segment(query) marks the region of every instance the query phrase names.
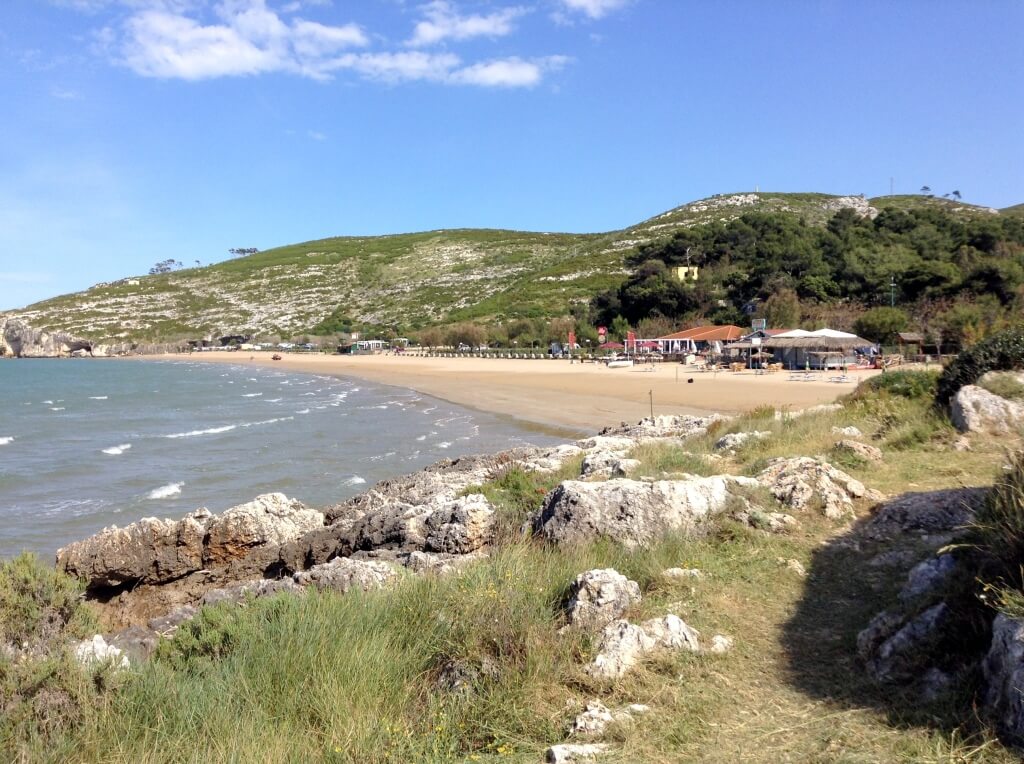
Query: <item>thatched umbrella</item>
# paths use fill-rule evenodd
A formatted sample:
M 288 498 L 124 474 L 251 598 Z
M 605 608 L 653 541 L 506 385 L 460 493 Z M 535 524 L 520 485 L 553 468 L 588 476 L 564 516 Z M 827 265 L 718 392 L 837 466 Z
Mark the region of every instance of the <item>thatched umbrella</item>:
M 854 335 L 847 337 L 831 337 L 825 336 L 782 338 L 770 338 L 763 341 L 762 346 L 777 349 L 796 349 L 830 351 L 844 351 L 864 347 L 869 347 L 875 344 L 870 341 Z

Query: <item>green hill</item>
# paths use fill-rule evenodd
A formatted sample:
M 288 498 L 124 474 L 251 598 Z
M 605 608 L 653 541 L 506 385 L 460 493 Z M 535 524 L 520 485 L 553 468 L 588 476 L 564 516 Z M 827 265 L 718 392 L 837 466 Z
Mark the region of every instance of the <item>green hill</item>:
M 498 230 L 457 229 L 374 237 L 338 237 L 285 246 L 204 267 L 124 279 L 30 305 L 17 313 L 39 329 L 60 329 L 98 341 L 162 341 L 239 332 L 261 336 L 292 336 L 309 331 L 330 315 L 339 323 L 415 328 L 463 320 L 543 317 L 567 314 L 569 306 L 619 284 L 628 273 L 627 258 L 641 244 L 666 238 L 683 228 L 736 218 L 749 211 L 786 213 L 821 226 L 840 209 L 850 207 L 867 216 L 884 207 L 938 206 L 965 215 L 999 215 L 997 211 L 932 197 L 898 196 L 867 200 L 862 197 L 820 194 L 742 193 L 716 196 L 686 204 L 625 229 L 601 234 L 538 233 Z

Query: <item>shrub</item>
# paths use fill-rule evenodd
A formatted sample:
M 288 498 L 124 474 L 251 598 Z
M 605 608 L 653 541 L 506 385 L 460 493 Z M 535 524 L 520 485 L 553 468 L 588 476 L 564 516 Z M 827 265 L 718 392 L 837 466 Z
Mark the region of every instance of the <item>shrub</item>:
M 938 383 L 936 401 L 938 405 L 946 407 L 961 387 L 976 383 L 986 372 L 996 370 L 1006 371 L 1024 368 L 1024 325 L 1020 325 L 993 335 L 987 339 L 960 353 L 957 357 L 944 371 Z
M 890 373 L 880 374 L 864 382 L 856 393 L 860 397 L 883 391 L 890 394 L 913 400 L 930 399 L 934 397 L 939 379 L 939 373 L 928 371 L 896 371 Z
M 82 603 L 82 586 L 78 581 L 40 563 L 34 554 L 24 553 L 12 560 L 0 562 L 0 645 L 13 644 L 45 650 L 49 644 L 69 638 L 81 638 L 96 632 L 96 625 L 91 612 Z

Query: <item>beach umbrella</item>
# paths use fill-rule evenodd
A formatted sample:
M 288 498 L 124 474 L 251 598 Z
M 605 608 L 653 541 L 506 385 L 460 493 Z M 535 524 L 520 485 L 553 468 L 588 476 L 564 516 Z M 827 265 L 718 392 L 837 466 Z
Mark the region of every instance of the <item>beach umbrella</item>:
M 602 350 L 621 350 L 625 347 L 623 344 L 615 342 L 606 342 L 599 345 L 598 348 Z

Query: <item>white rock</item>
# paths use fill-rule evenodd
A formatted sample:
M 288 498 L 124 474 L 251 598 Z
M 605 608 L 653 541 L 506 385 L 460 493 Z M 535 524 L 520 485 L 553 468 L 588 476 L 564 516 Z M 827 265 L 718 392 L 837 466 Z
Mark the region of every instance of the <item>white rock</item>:
M 723 654 L 729 651 L 734 646 L 734 641 L 732 637 L 719 634 L 715 634 L 712 638 L 708 651 L 715 654 Z
M 120 649 L 108 644 L 102 635 L 97 634 L 90 640 L 86 640 L 77 644 L 74 649 L 74 656 L 79 663 L 86 666 L 97 663 L 111 662 L 114 667 L 120 669 L 126 669 L 130 667 L 129 659 Z
M 758 440 L 768 438 L 773 434 L 769 431 L 750 431 L 744 432 L 732 433 L 725 435 L 716 442 L 714 448 L 720 451 L 732 451 L 740 447 L 751 440 Z
M 604 732 L 607 725 L 613 721 L 613 716 L 607 707 L 595 700 L 587 704 L 585 711 L 577 716 L 569 733 L 574 736 L 597 736 Z
M 646 633 L 644 629 L 622 619 L 607 625 L 603 632 L 598 654 L 587 668 L 588 673 L 598 678 L 615 679 L 624 675 L 638 662 L 642 655 L 657 646 L 657 641 Z
M 1019 432 L 1024 425 L 1024 404 L 997 396 L 981 387 L 974 385 L 966 385 L 959 390 L 951 402 L 951 418 L 955 426 L 963 432 L 970 432 L 1003 435 Z
M 578 762 L 586 762 L 591 761 L 607 751 L 609 747 L 607 744 L 593 743 L 595 744 L 562 744 L 551 746 L 546 753 L 546 761 L 550 764 L 572 764 Z
M 703 571 L 696 569 L 687 569 L 676 567 L 664 570 L 661 574 L 663 578 L 672 579 L 700 579 L 704 577 Z
M 355 588 L 365 591 L 382 588 L 393 581 L 397 575 L 395 568 L 385 562 L 356 560 L 339 557 L 327 563 L 314 566 L 306 571 L 300 571 L 294 575 L 294 581 L 301 586 L 314 586 L 319 589 L 329 589 L 343 593 Z
M 578 575 L 571 588 L 567 614 L 570 625 L 583 629 L 596 630 L 602 629 L 609 623 L 619 618 L 633 605 L 641 602 L 641 592 L 638 584 L 611 568 L 591 570 Z
M 863 433 L 855 426 L 849 426 L 841 427 L 833 426 L 831 430 L 833 434 L 843 435 L 843 436 L 856 438 L 863 437 Z
M 684 649 L 696 653 L 700 648 L 698 632 L 690 627 L 676 615 L 670 614 L 660 618 L 651 619 L 642 623 L 642 629 L 656 642 L 657 646 L 675 649 Z

